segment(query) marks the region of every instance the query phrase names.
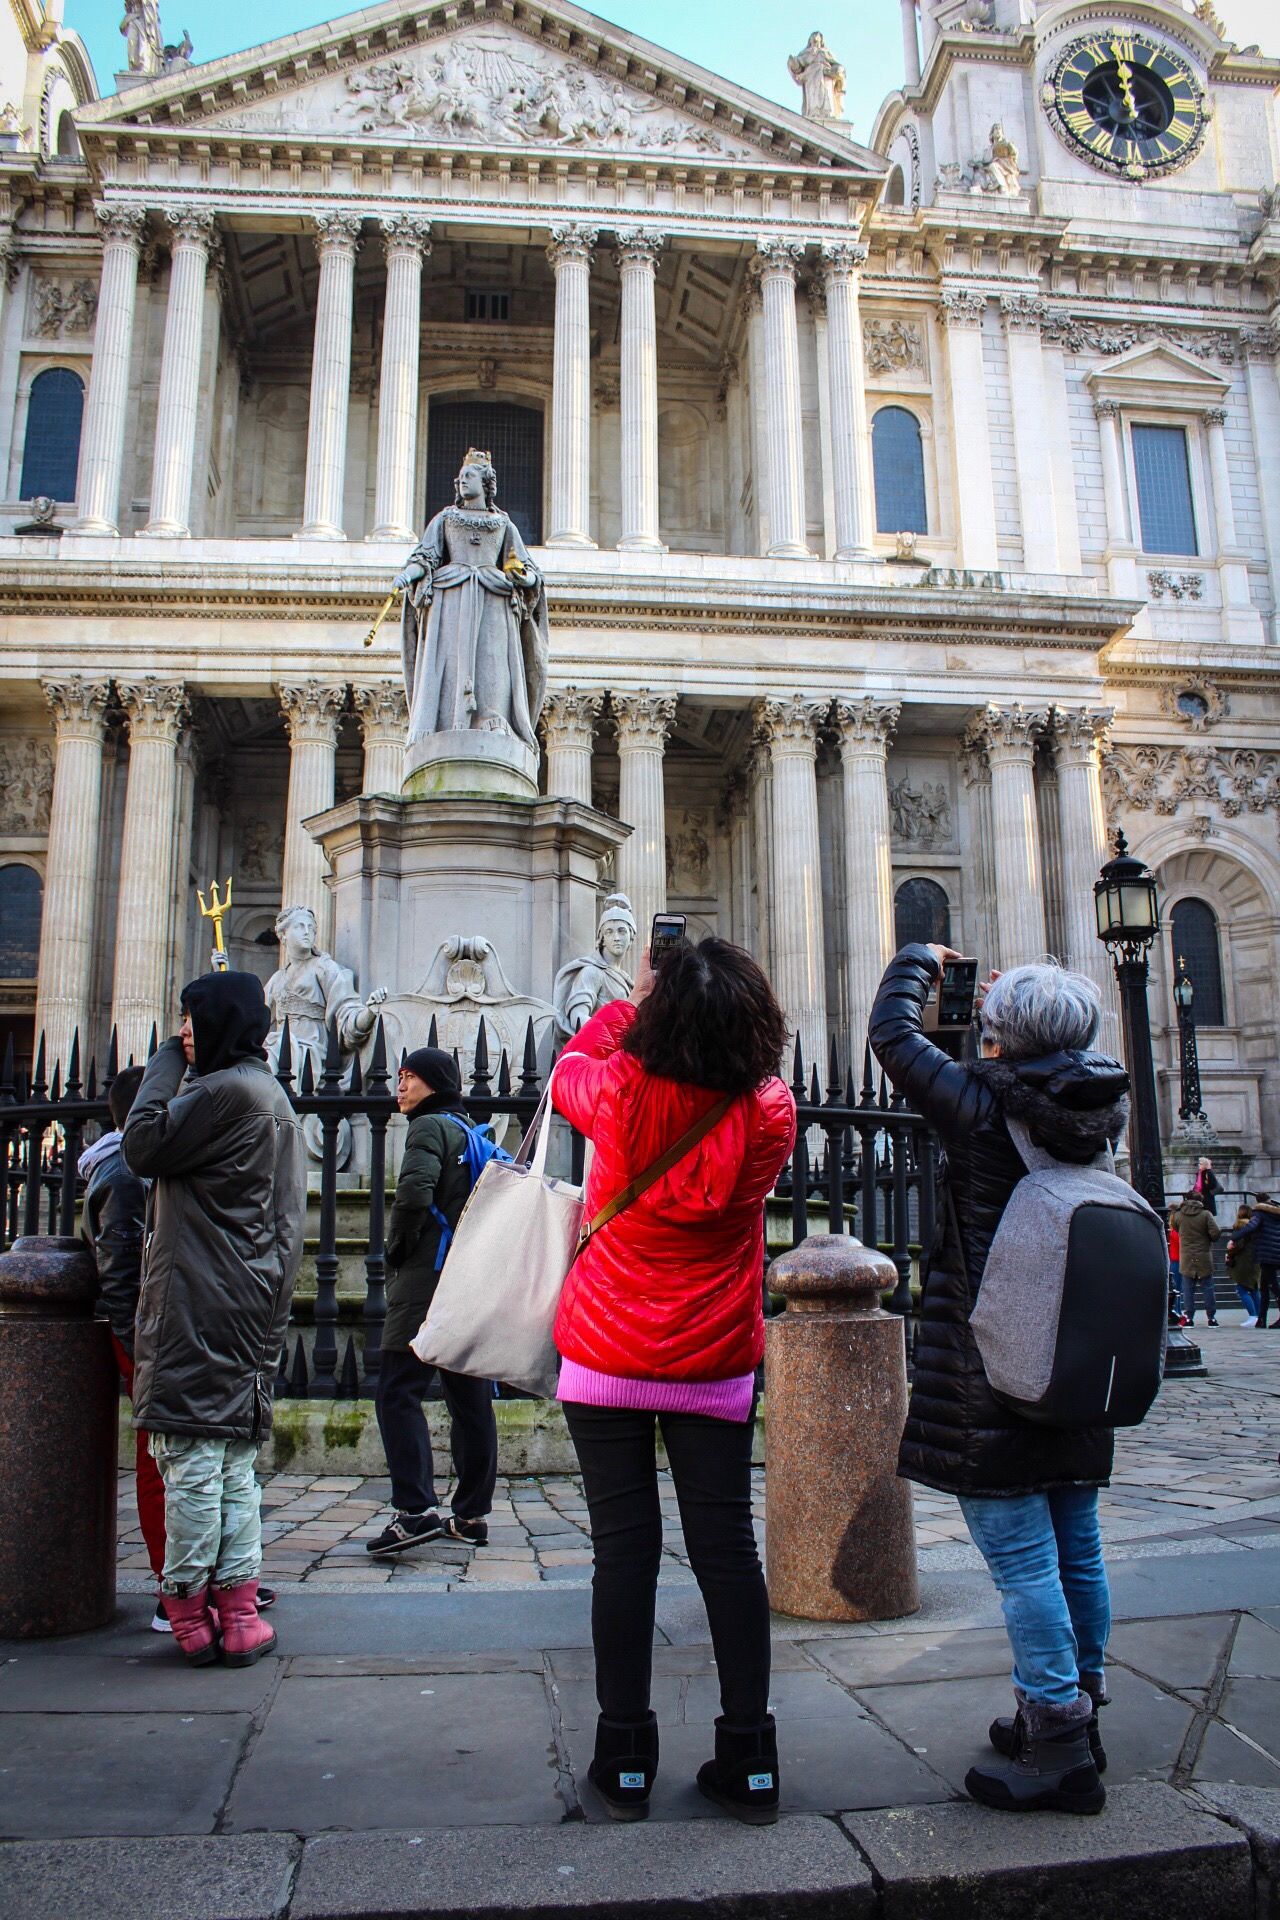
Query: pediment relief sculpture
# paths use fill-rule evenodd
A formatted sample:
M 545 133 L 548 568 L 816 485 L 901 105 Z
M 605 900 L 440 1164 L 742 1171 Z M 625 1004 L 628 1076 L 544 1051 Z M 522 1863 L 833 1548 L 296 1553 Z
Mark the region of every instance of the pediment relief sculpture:
M 409 49 L 233 113 L 216 113 L 204 124 L 229 130 L 368 134 L 394 133 L 402 139 L 447 140 L 486 145 L 530 145 L 747 159 L 753 150 L 725 140 L 721 134 L 615 78 L 608 78 L 532 44 L 519 34 L 495 27 L 461 31 L 443 40 Z

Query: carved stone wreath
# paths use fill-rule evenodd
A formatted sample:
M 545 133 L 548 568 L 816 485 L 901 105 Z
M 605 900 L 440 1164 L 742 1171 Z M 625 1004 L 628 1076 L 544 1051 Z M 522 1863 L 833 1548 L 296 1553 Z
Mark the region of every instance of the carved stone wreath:
M 1199 674 L 1189 674 L 1164 685 L 1160 692 L 1161 707 L 1170 717 L 1194 731 L 1201 732 L 1217 724 L 1230 710 L 1229 698 L 1222 688 Z

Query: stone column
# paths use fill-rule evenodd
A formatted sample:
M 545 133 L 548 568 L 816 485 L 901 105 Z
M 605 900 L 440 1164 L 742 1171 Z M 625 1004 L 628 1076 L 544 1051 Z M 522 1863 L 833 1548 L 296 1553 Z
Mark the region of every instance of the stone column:
M 589 528 L 591 375 L 589 285 L 597 229 L 572 224 L 553 228 L 547 255 L 555 276 L 551 467 L 551 526 L 546 545 L 581 548 L 594 547 Z
M 164 1023 L 169 988 L 172 831 L 177 795 L 177 746 L 188 715 L 185 687 L 181 682 L 164 682 L 148 675 L 143 681 L 118 684 L 118 694 L 128 717 L 130 749 L 120 861 L 112 1019 L 118 1034 L 120 1060 L 144 1060 L 153 1024 Z
M 825 280 L 830 397 L 831 442 L 834 482 L 836 538 L 835 559 L 873 558 L 875 521 L 871 460 L 866 415 L 862 331 L 859 304 L 859 273 L 869 254 L 866 244 L 824 244 L 821 254 L 821 271 Z
M 1052 474 L 1059 572 L 1070 575 L 1082 572 L 1079 514 L 1068 388 L 1062 327 L 1055 322 L 1041 329 L 1041 368 L 1045 399 L 1045 423 Z
M 408 540 L 415 537 L 413 490 L 416 472 L 418 415 L 421 291 L 423 263 L 430 253 L 430 222 L 401 213 L 383 220 L 387 273 L 381 364 L 374 527 L 369 540 Z
M 616 259 L 621 281 L 620 345 L 621 367 L 621 521 L 620 549 L 655 552 L 663 550 L 659 526 L 657 348 L 655 300 L 655 265 L 666 238 L 650 228 L 637 228 L 619 232 Z
M 335 792 L 335 760 L 339 717 L 345 705 L 346 688 L 311 679 L 300 684 L 282 685 L 277 689 L 290 740 L 290 770 L 287 796 L 281 908 L 299 904 L 311 908 L 316 914 L 321 945 L 327 949 L 331 938 L 331 897 L 325 883 L 327 868 L 323 851 L 306 830 L 303 821 L 333 807 Z
M 1000 306 L 1007 346 L 1024 570 L 1032 574 L 1060 572 L 1052 458 L 1052 438 L 1047 417 L 1047 400 L 1040 331 L 1049 311 L 1044 301 L 1024 291 L 1000 297 Z
M 1029 709 L 1017 702 L 1008 707 L 988 706 L 982 711 L 980 722 L 990 768 L 994 864 L 1002 966 L 1006 968 L 1042 959 L 1045 953 L 1046 924 L 1034 778 L 1035 742 L 1049 720 L 1049 709 Z
M 890 816 L 887 781 L 887 750 L 901 711 L 899 703 L 880 703 L 869 697 L 854 701 L 837 701 L 835 711 L 843 768 L 844 794 L 844 853 L 848 974 L 849 1044 L 853 1047 L 855 1069 L 859 1064 L 870 1011 L 882 974 L 895 949 Z
M 618 888 L 629 896 L 637 920 L 640 948 L 647 944 L 653 914 L 664 910 L 666 897 L 665 813 L 663 763 L 666 740 L 674 723 L 677 696 L 652 692 L 647 688 L 630 695 L 612 695 L 612 709 L 617 723 L 620 770 L 619 817 L 633 829 L 617 852 Z
M 545 729 L 547 764 L 547 792 L 549 796 L 569 798 L 587 806 L 592 806 L 592 754 L 594 729 L 604 700 L 601 693 L 570 686 L 547 694 L 541 720 Z
M 917 0 L 900 0 L 903 41 L 904 73 L 906 84 L 910 86 L 918 84 L 921 78 L 921 67 L 920 50 L 916 16 Z
M 1063 909 L 1067 964 L 1094 977 L 1102 991 L 1106 1020 L 1111 1023 L 1111 1047 L 1115 1045 L 1115 977 L 1109 957 L 1097 935 L 1093 888 L 1102 866 L 1109 856 L 1101 779 L 1101 758 L 1106 749 L 1114 709 L 1056 708 L 1052 712 L 1058 767 Z
M 402 786 L 404 750 L 407 725 L 407 706 L 403 683 L 398 680 L 383 680 L 371 685 L 358 686 L 353 689 L 354 702 L 360 721 L 364 750 L 362 792 L 399 795 Z
M 1280 336 L 1266 325 L 1247 329 L 1239 336 L 1245 361 L 1245 372 L 1262 519 L 1273 599 L 1280 602 L 1280 382 L 1277 378 L 1277 356 L 1280 352 Z
M 1120 422 L 1120 407 L 1117 401 L 1105 398 L 1096 401 L 1094 409 L 1099 425 L 1107 538 L 1105 555 L 1109 588 L 1116 593 L 1137 596 L 1136 545 L 1131 531 Z
M 961 740 L 960 769 L 966 792 L 971 796 L 968 823 L 969 870 L 976 899 L 977 925 L 967 912 L 968 950 L 979 957 L 984 976 L 992 967 L 1002 967 L 994 862 L 990 767 L 987 758 L 984 733 L 980 722 L 971 722 Z
M 148 534 L 180 538 L 189 537 L 193 464 L 200 404 L 201 338 L 207 267 L 214 236 L 214 215 L 206 211 L 182 209 L 165 214 L 173 239 L 155 431 Z
M 772 765 L 767 736 L 757 714 L 757 721 L 744 762 L 750 799 L 752 863 L 755 886 L 754 934 L 752 949 L 760 963 L 771 976 L 773 969 L 773 932 L 774 886 L 772 780 Z
M 944 291 L 939 316 L 944 330 L 952 421 L 954 490 L 960 566 L 967 569 L 996 570 L 999 563 L 982 334 L 986 295 L 970 289 Z
M 355 264 L 361 221 L 356 213 L 330 212 L 315 216 L 320 270 L 314 336 L 304 498 L 304 523 L 296 538 L 335 541 L 344 539 L 343 508 L 349 404 Z
M 75 1031 L 81 1032 L 83 1072 L 91 1044 L 90 1016 L 101 803 L 104 718 L 109 692 L 108 680 L 86 681 L 76 674 L 64 680 L 46 680 L 41 684 L 56 728 L 56 755 L 48 837 L 38 967 L 35 1032 L 45 1036 L 49 1068 L 60 1061 L 65 1076 Z
M 1238 544 L 1225 431 L 1227 415 L 1225 407 L 1216 407 L 1204 411 L 1202 418 L 1206 431 L 1213 494 L 1219 581 L 1225 617 L 1229 617 L 1229 610 L 1252 609 L 1246 555 Z
M 757 706 L 757 717 L 771 755 L 773 899 L 771 903 L 773 984 L 793 1032 L 799 1032 L 807 1068 L 816 1062 L 822 1072 L 828 1055 L 821 869 L 816 770 L 817 730 L 831 703 L 794 694 L 786 698 L 766 698 Z
M 102 262 L 91 371 L 83 419 L 78 472 L 75 532 L 113 537 L 118 531 L 120 482 L 129 412 L 129 372 L 133 341 L 138 269 L 146 223 L 144 214 L 134 209 L 98 206 L 95 210 L 103 245 Z
M 770 532 L 769 556 L 811 558 L 806 539 L 806 530 L 796 295 L 797 275 L 805 251 L 799 242 L 778 239 L 759 241 L 754 264 L 762 294 L 765 402 L 767 422 L 766 443 L 767 494 Z

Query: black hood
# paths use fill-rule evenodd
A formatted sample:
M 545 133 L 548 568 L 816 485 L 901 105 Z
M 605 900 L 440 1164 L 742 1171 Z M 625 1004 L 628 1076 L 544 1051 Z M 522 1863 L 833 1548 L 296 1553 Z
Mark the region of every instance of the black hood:
M 180 1005 L 191 1016 L 195 1050 L 194 1071 L 200 1075 L 208 1075 L 246 1060 L 265 1060 L 264 1041 L 271 1024 L 261 981 L 253 974 L 229 971 L 204 974 L 184 987 Z
M 986 1081 L 1006 1112 L 1025 1123 L 1037 1145 L 1060 1158 L 1084 1164 L 1108 1145 L 1114 1146 L 1127 1123 L 1129 1078 L 1121 1064 L 1103 1055 L 1074 1051 L 1059 1051 L 1037 1059 L 1012 1062 L 994 1058 L 974 1063 L 974 1071 Z

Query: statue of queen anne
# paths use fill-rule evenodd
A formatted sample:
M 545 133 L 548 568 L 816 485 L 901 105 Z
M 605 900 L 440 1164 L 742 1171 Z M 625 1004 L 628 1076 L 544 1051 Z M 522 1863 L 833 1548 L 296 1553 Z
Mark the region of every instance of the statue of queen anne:
M 496 504 L 497 478 L 489 453 L 470 448 L 455 482 L 455 504 L 434 517 L 393 584 L 405 592 L 402 620 L 404 672 L 409 713 L 407 747 L 436 735 L 479 731 L 512 736 L 537 759 L 536 727 L 545 696 L 549 641 L 545 588 L 514 523 Z

